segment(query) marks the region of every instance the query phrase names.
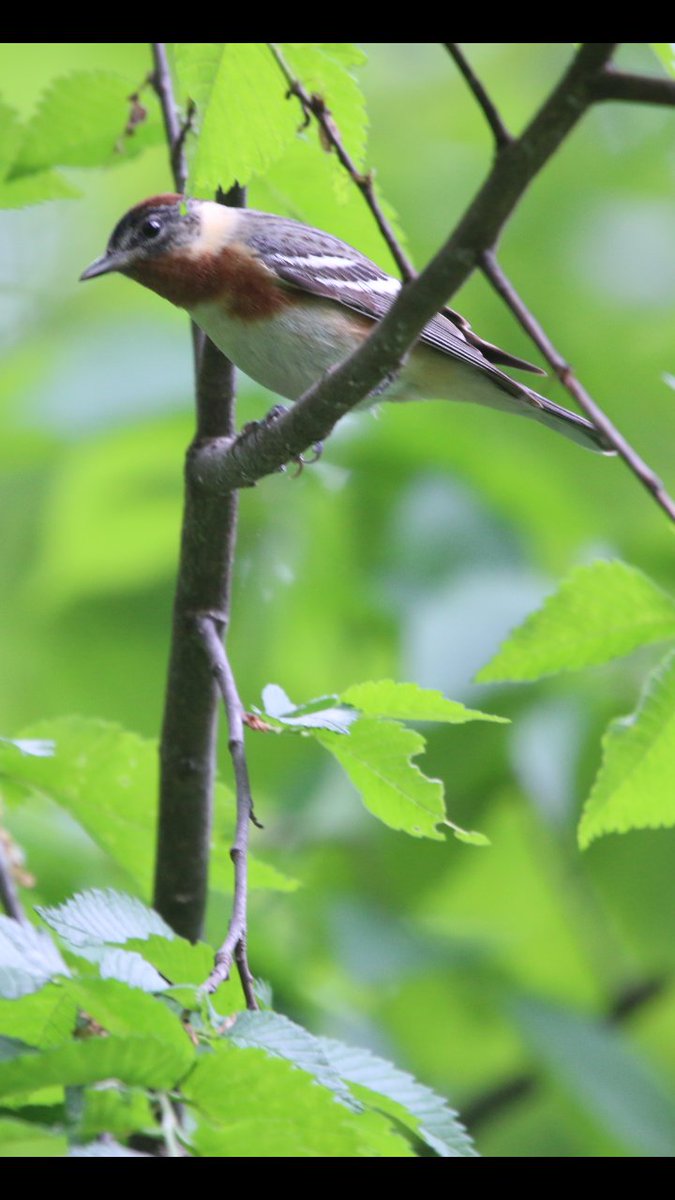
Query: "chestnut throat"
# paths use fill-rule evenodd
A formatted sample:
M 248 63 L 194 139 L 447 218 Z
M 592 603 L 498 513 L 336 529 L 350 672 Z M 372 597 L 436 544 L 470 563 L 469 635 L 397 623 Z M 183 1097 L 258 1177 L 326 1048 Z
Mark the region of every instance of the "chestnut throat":
M 296 302 L 296 294 L 277 282 L 271 272 L 242 244 L 234 243 L 215 253 L 209 252 L 196 255 L 187 251 L 177 251 L 148 258 L 130 267 L 124 273 L 175 305 L 188 310 L 205 303 L 218 303 L 232 316 L 245 321 L 254 321 L 272 316 Z

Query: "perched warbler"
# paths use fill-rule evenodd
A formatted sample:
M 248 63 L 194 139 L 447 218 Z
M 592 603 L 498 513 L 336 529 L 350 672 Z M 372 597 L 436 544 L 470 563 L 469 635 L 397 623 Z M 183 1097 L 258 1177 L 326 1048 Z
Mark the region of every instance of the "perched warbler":
M 402 284 L 339 238 L 287 218 L 248 209 L 233 208 L 172 193 L 152 197 L 131 208 L 114 228 L 105 253 L 82 272 L 81 280 L 120 271 L 186 311 L 217 347 L 250 377 L 284 398 L 295 400 L 361 343 L 397 297 Z M 590 449 L 607 452 L 602 436 L 587 420 L 551 402 L 503 372 L 497 364 L 543 373 L 531 364 L 481 339 L 462 317 L 448 309 L 429 320 L 405 364 L 383 394 L 389 400 L 446 399 L 473 402 L 532 418 Z

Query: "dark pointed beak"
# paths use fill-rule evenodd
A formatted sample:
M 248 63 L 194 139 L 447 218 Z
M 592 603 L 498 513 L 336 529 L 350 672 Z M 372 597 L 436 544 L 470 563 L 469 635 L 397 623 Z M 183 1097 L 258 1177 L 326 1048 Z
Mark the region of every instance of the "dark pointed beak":
M 89 265 L 82 273 L 79 278 L 81 282 L 104 274 L 122 270 L 127 262 L 127 255 L 110 253 L 106 253 Z

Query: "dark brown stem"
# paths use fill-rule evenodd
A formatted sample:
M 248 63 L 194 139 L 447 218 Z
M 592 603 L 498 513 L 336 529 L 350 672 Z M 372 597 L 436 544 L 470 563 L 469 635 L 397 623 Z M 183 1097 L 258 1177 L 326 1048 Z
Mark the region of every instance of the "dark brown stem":
M 334 150 L 341 164 L 359 189 L 371 211 L 403 279 L 412 279 L 416 274 L 414 267 L 398 241 L 377 197 L 371 172 L 361 173 L 345 147 L 335 121 L 324 99 L 318 95 L 310 95 L 299 80 L 293 74 L 276 44 L 267 43 L 288 85 L 289 93 L 299 100 L 306 121 L 313 117 L 319 125 L 326 144 Z
M 608 65 L 597 77 L 592 87 L 592 97 L 594 101 L 612 101 L 636 103 L 645 103 L 651 105 L 675 106 L 675 81 L 665 76 L 649 76 L 622 71 Z
M 511 143 L 514 139 L 507 129 L 497 109 L 480 80 L 469 63 L 459 45 L 455 43 L 443 43 L 445 47 L 453 59 L 477 101 L 493 134 L 497 153 Z
M 202 933 L 207 891 L 218 714 L 218 690 L 195 623 L 195 614 L 209 612 L 222 630 L 228 622 L 238 507 L 236 491 L 220 497 L 204 489 L 193 468 L 195 449 L 210 438 L 231 438 L 235 425 L 234 367 L 219 351 L 193 327 L 196 387 L 197 429 L 186 459 L 184 511 L 169 668 L 160 749 L 160 792 L 154 898 L 155 907 L 177 933 L 196 941 Z M 164 43 L 152 44 L 155 67 L 153 83 L 160 100 L 176 190 L 184 191 L 186 167 L 184 152 L 185 131 L 178 118 Z M 244 199 L 241 189 L 234 189 L 227 202 L 240 205 Z
M 210 668 L 221 693 L 226 711 L 229 731 L 229 748 L 233 764 L 236 788 L 236 831 L 230 854 L 234 868 L 234 894 L 232 912 L 226 938 L 216 955 L 214 967 L 203 987 L 211 993 L 229 976 L 232 962 L 236 960 L 248 1008 L 256 1011 L 258 1007 L 246 954 L 249 826 L 254 816 L 249 776 L 244 743 L 244 712 L 227 654 L 212 616 L 208 614 L 197 618 L 196 622 Z
M 671 519 L 675 521 L 675 503 L 666 490 L 663 483 L 621 434 L 606 415 L 592 399 L 577 379 L 569 365 L 560 354 L 538 321 L 527 307 L 500 266 L 493 251 L 486 251 L 481 257 L 480 264 L 483 271 L 496 291 L 504 300 L 523 328 L 538 347 L 559 379 L 602 435 L 607 444 L 615 450 L 642 485 L 653 497 L 656 502 Z
M 13 877 L 10 857 L 2 830 L 0 830 L 0 905 L 7 916 L 23 924 L 27 924 L 28 920 L 23 909 Z

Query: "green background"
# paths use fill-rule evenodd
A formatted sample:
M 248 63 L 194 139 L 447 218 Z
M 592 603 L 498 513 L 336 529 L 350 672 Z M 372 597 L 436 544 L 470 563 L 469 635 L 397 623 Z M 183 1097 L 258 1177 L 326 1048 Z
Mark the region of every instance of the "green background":
M 254 832 L 255 851 L 304 884 L 291 896 L 262 891 L 253 898 L 249 947 L 253 970 L 272 984 L 276 1007 L 314 1030 L 373 1048 L 443 1092 L 460 1111 L 521 1072 L 536 1072 L 537 1088 L 475 1126 L 482 1154 L 526 1157 L 672 1154 L 672 1135 L 657 1136 L 675 1095 L 675 1011 L 667 983 L 673 967 L 672 830 L 605 838 L 580 855 L 574 827 L 598 765 L 600 736 L 609 719 L 631 711 L 655 651 L 642 651 L 626 662 L 534 685 L 479 687 L 471 679 L 508 633 L 574 565 L 619 556 L 675 591 L 672 533 L 665 518 L 619 462 L 594 456 L 530 423 L 487 410 L 430 403 L 349 416 L 330 440 L 319 463 L 296 478 L 281 473 L 243 494 L 230 653 L 248 707 L 273 680 L 297 702 L 371 678 L 408 679 L 512 719 L 512 726 L 478 724 L 432 730 L 424 770 L 445 780 L 449 818 L 489 834 L 490 849 L 412 840 L 378 825 L 319 746 L 299 739 L 250 736 L 250 764 L 262 832 Z M 0 663 L 0 732 L 11 737 L 33 721 L 73 713 L 106 719 L 155 737 L 160 724 L 181 507 L 182 458 L 192 430 L 190 340 L 185 316 L 121 277 L 78 286 L 78 273 L 103 250 L 114 222 L 133 202 L 171 186 L 165 150 L 160 143 L 106 171 L 64 170 L 82 197 L 0 212 Z M 668 109 L 607 103 L 591 112 L 535 182 L 508 226 L 500 253 L 505 269 L 594 397 L 673 491 L 675 257 L 673 119 Z M 368 60 L 357 72 L 371 114 L 367 157 L 418 267 L 438 248 L 487 171 L 492 143 L 480 113 L 440 44 L 366 45 Z M 338 197 L 312 128 L 299 146 L 250 188 L 250 203 L 329 228 L 391 266 L 362 198 L 346 182 Z M 79 887 L 119 882 L 113 867 L 69 821 L 38 801 L 6 811 L 36 884 L 26 902 L 57 902 Z M 73 70 L 116 70 L 137 87 L 151 65 L 145 44 L 4 45 L 0 49 L 3 96 L 26 118 L 51 79 Z M 573 52 L 568 44 L 479 44 L 465 48 L 516 133 L 548 91 Z M 475 276 L 452 302 L 485 337 L 537 361 L 536 352 L 483 280 Z M 620 1041 L 588 1045 L 587 1018 L 603 1017 L 625 986 L 665 979 L 661 994 L 623 1023 Z M 242 378 L 240 421 L 263 415 L 272 397 Z M 617 61 L 634 69 L 659 72 L 648 47 L 627 46 Z M 663 1105 L 643 1130 L 641 1085 Z M 562 389 L 544 380 L 539 390 L 565 404 Z M 224 915 L 212 912 L 210 933 L 218 941 Z

